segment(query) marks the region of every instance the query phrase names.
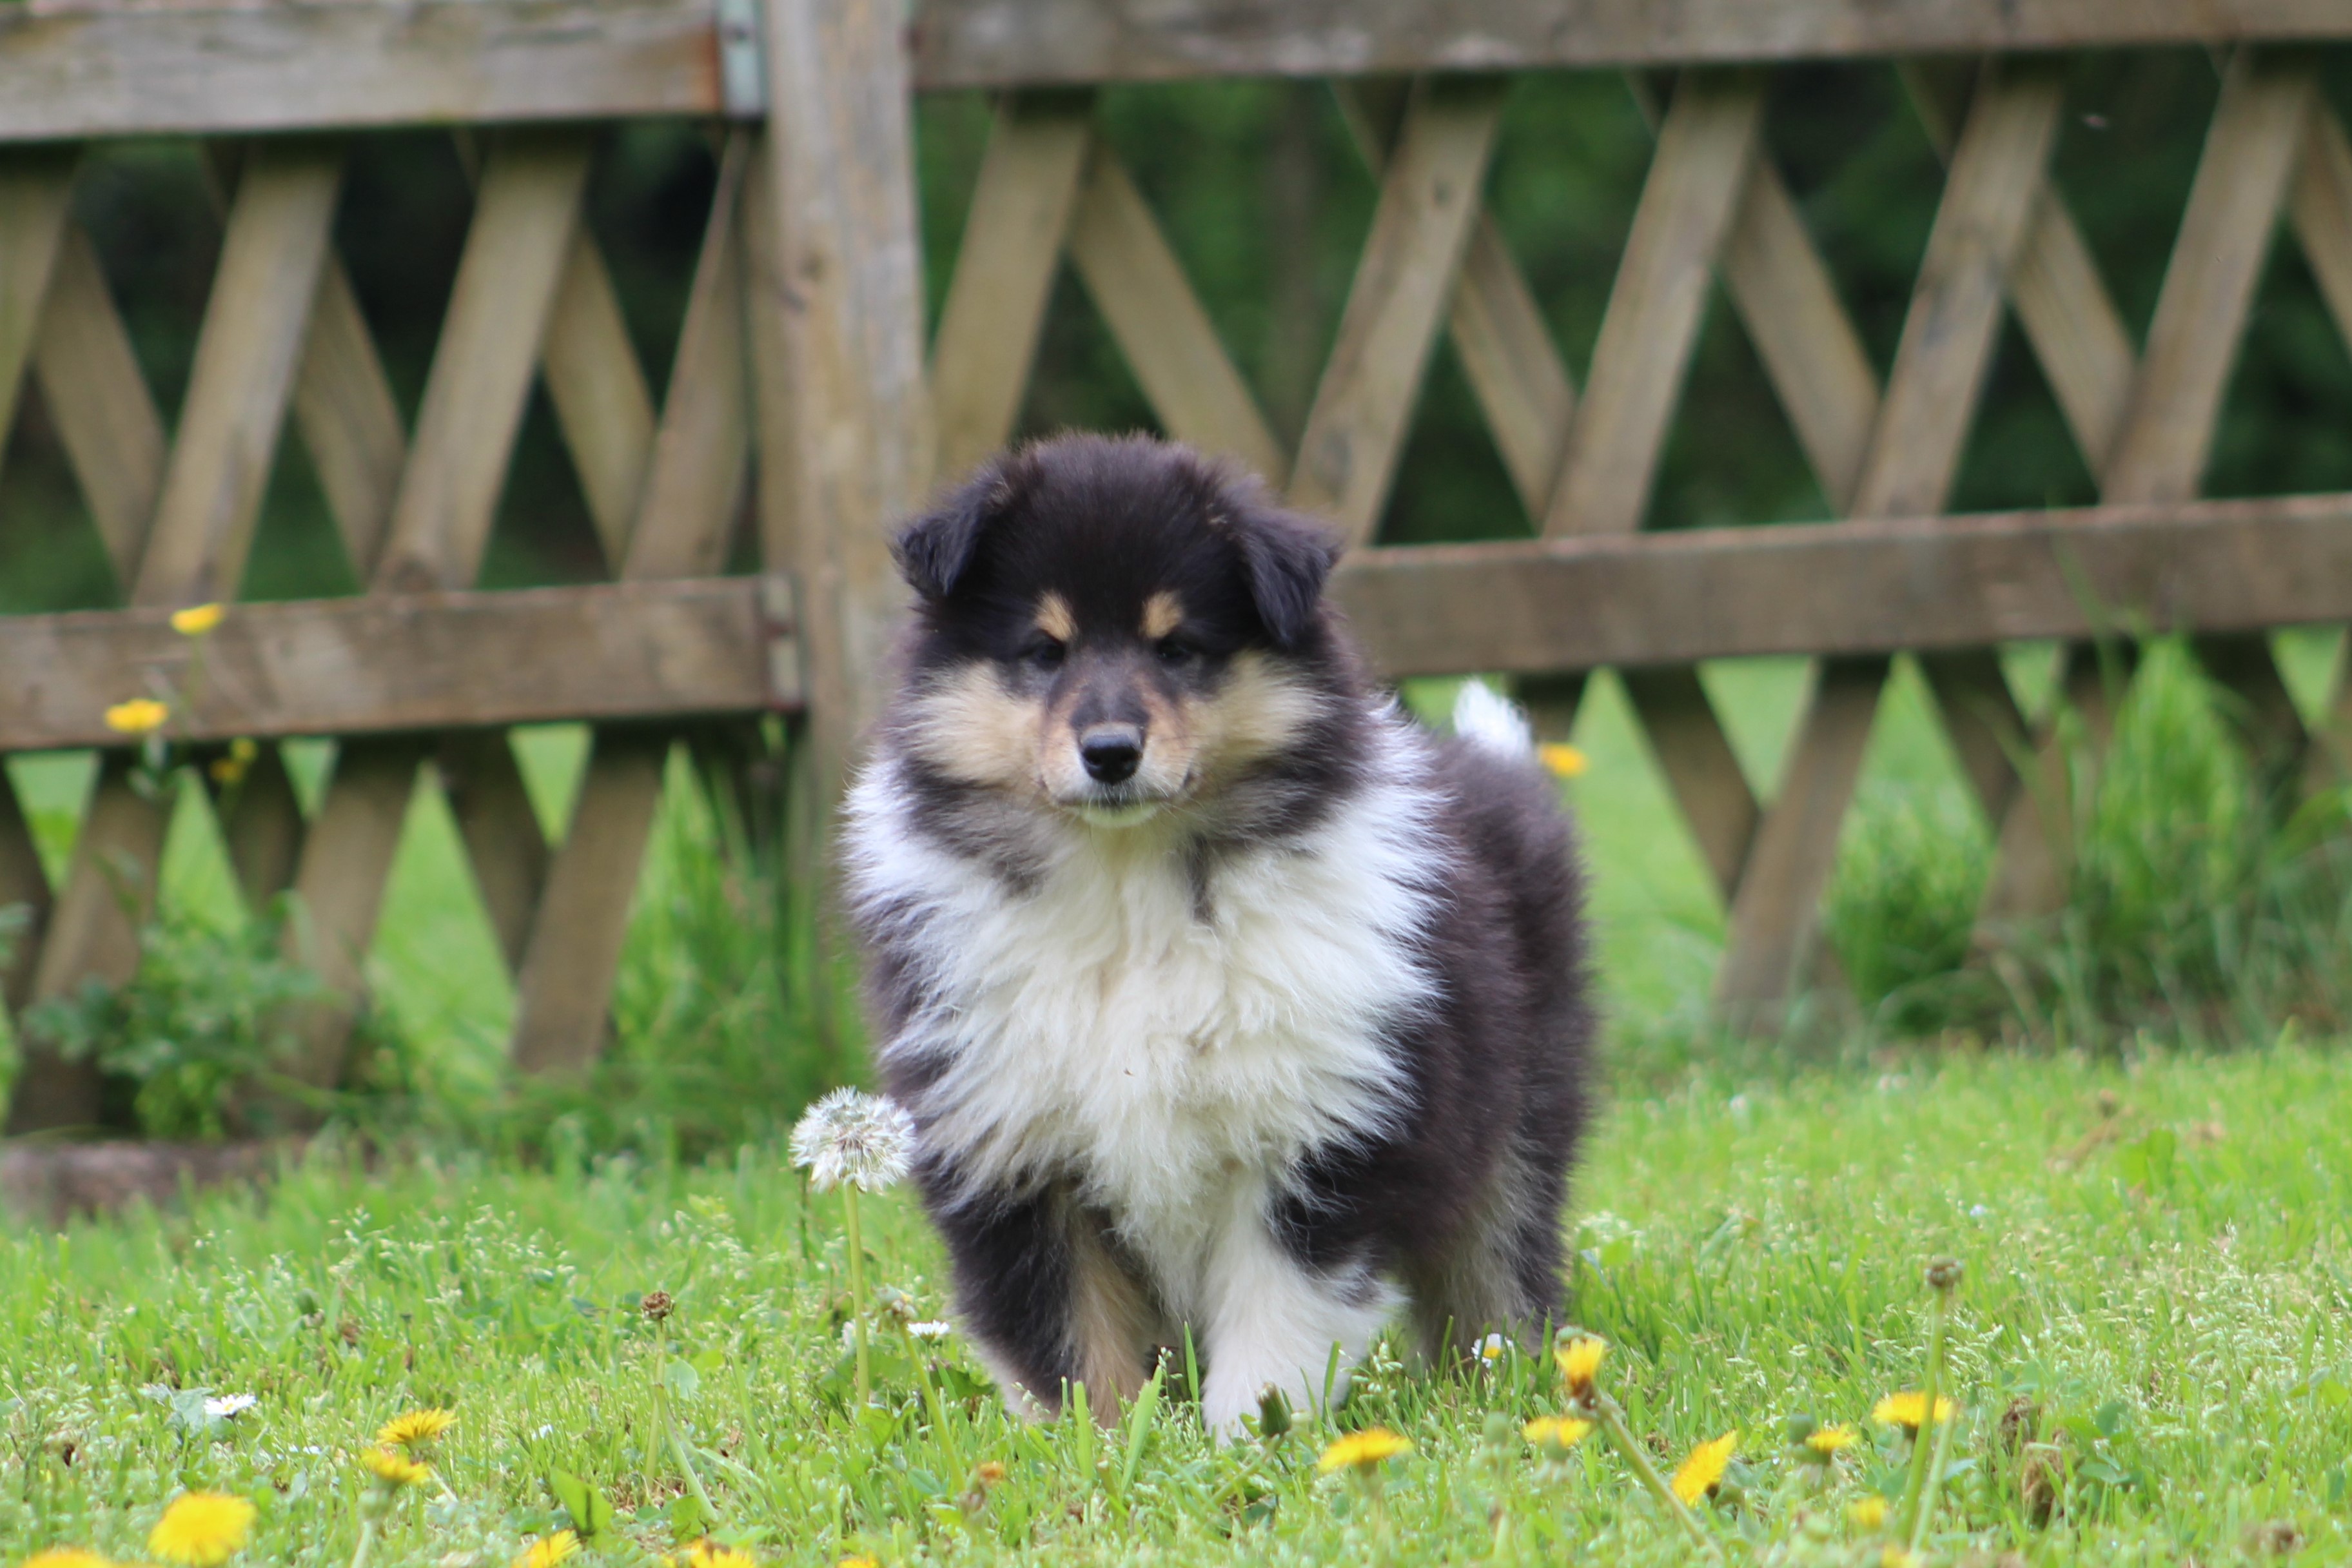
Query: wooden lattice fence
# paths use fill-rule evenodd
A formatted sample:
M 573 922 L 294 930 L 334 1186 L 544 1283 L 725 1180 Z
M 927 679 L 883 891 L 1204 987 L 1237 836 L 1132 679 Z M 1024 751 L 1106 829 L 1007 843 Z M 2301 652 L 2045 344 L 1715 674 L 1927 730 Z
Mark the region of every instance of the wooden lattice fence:
M 1717 997 L 1735 1013 L 1776 1007 L 1808 978 L 1822 896 L 1893 655 L 1916 654 L 1968 781 L 2000 837 L 1989 917 L 2047 910 L 2066 886 L 2065 761 L 2021 710 L 1992 650 L 2017 638 L 2067 642 L 2065 690 L 2098 730 L 2113 704 L 2088 643 L 2135 625 L 2189 631 L 2276 775 L 2320 765 L 2263 634 L 2352 618 L 2352 495 L 2203 502 L 2198 492 L 2256 281 L 2284 214 L 2339 329 L 2352 339 L 2352 147 L 2305 49 L 2352 35 L 2352 10 L 2327 0 L 1719 0 L 1696 5 L 1122 5 L 1114 0 L 925 0 L 911 22 L 874 0 L 356 0 L 244 7 L 29 5 L 0 16 L 0 432 L 35 384 L 126 595 L 121 610 L 0 617 L 0 752 L 106 747 L 68 875 L 53 889 L 0 773 L 0 899 L 36 914 L 4 994 L 11 1007 L 131 970 L 167 822 L 100 715 L 129 692 L 169 692 L 176 744 L 335 736 L 331 779 L 307 816 L 270 743 L 229 803 L 223 833 L 247 897 L 295 893 L 301 954 L 352 998 L 417 776 L 429 762 L 448 793 L 518 995 L 515 1060 L 535 1070 L 576 1066 L 594 1053 L 669 743 L 687 722 L 794 713 L 814 779 L 836 780 L 854 747 L 898 599 L 882 543 L 887 521 L 1013 434 L 1057 270 L 1068 259 L 1167 431 L 1249 465 L 1350 536 L 1338 591 L 1389 673 L 1509 675 L 1549 731 L 1565 731 L 1590 669 L 1616 668 L 1730 913 Z M 1381 195 L 1296 450 L 1277 440 L 1087 96 L 1101 82 L 1250 75 L 1329 77 Z M 1759 131 L 1777 62 L 1892 58 L 1948 174 L 1892 367 L 1874 366 Z M 1655 151 L 1580 389 L 1482 192 L 1511 72 L 1622 67 L 1654 113 Z M 2211 47 L 2223 81 L 2150 328 L 2136 345 L 2047 168 L 2065 96 L 2052 48 L 2156 43 Z M 225 233 L 186 393 L 167 431 L 72 197 L 81 144 L 158 132 L 207 140 Z M 474 163 L 474 212 L 423 397 L 404 424 L 331 232 L 352 134 L 454 123 Z M 1837 520 L 1799 526 L 1642 532 L 1709 291 L 1721 281 Z M 581 207 L 595 121 L 707 116 L 719 168 L 676 356 L 657 408 Z M 1452 547 L 1375 542 L 1434 346 L 1450 338 L 1537 538 Z M 2102 496 L 2094 509 L 1961 519 L 1944 514 L 2002 323 L 2014 313 Z M 613 579 L 593 586 L 487 593 L 475 586 L 532 384 L 549 394 Z M 364 593 L 237 607 L 198 646 L 168 627 L 173 609 L 236 595 L 289 414 Z M 910 90 L 972 86 L 1002 94 L 946 301 L 927 360 L 907 118 Z M 1695 671 L 1700 660 L 1789 652 L 1821 656 L 1782 778 L 1760 801 Z M 551 846 L 534 818 L 504 727 L 560 718 L 597 726 L 569 830 Z M 9 1122 L 18 1130 L 89 1121 L 96 1081 L 33 1042 Z M 348 1000 L 305 1021 L 306 1076 L 334 1081 L 352 1015 Z M 760 574 L 721 575 L 739 510 L 755 514 Z

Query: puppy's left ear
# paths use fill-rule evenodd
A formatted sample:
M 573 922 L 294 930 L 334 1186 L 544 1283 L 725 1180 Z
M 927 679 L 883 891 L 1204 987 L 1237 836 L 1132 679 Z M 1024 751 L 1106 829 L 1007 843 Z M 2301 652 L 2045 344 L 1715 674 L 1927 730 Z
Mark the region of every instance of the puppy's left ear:
M 891 540 L 892 553 L 903 577 L 924 599 L 935 603 L 946 599 L 973 561 L 985 524 L 1006 503 L 1009 487 L 1001 463 L 992 462 L 941 500 L 935 510 L 905 524 Z
M 1260 620 L 1276 648 L 1293 650 L 1312 626 L 1324 584 L 1342 549 L 1339 541 L 1303 516 L 1267 507 L 1237 508 L 1231 520 L 1243 554 L 1245 578 Z

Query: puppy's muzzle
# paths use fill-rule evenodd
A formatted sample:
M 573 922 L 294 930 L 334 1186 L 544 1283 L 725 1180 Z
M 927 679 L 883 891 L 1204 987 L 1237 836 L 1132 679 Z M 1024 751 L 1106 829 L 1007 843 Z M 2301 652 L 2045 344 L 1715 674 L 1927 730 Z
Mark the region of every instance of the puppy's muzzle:
M 1101 784 L 1115 785 L 1126 783 L 1136 773 L 1143 757 L 1143 737 L 1139 726 L 1123 723 L 1104 723 L 1088 727 L 1078 738 L 1079 756 L 1089 777 Z

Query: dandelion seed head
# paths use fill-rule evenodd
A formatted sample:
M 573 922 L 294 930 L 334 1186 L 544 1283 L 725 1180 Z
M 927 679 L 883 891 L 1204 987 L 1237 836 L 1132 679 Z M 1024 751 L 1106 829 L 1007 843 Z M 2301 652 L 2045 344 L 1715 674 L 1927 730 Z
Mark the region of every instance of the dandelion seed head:
M 844 1088 L 829 1093 L 811 1106 L 796 1124 L 791 1139 L 792 1163 L 810 1171 L 812 1185 L 826 1192 L 845 1182 L 866 1192 L 877 1192 L 897 1184 L 908 1174 L 915 1130 L 912 1118 L 891 1100 Z
M 1715 1439 L 1698 1445 L 1677 1469 L 1670 1483 L 1675 1495 L 1686 1505 L 1696 1502 L 1718 1484 L 1738 1445 L 1739 1431 L 1735 1429 Z
M 1318 1462 L 1318 1473 L 1328 1474 L 1343 1468 L 1362 1469 L 1412 1450 L 1412 1442 L 1389 1428 L 1376 1426 L 1343 1436 L 1325 1448 Z
M 180 1568 L 215 1568 L 246 1545 L 257 1513 L 253 1504 L 243 1497 L 210 1492 L 184 1492 L 173 1499 L 148 1536 L 148 1549 L 151 1554 Z

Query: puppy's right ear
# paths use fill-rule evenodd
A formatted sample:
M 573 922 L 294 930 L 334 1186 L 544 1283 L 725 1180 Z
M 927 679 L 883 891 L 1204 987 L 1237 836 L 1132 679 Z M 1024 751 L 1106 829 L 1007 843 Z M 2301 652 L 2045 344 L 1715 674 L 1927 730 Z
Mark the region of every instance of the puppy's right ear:
M 935 603 L 945 599 L 971 566 L 985 525 L 1010 499 L 1006 481 L 999 465 L 992 463 L 949 495 L 936 510 L 904 525 L 892 540 L 892 552 L 902 576 L 925 600 Z

